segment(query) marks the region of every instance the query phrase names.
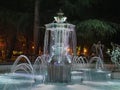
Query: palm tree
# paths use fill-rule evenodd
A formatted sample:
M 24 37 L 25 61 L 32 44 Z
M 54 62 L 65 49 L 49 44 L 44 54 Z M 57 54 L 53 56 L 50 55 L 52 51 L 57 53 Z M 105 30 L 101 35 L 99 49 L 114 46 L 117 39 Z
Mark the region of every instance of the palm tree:
M 111 23 L 103 21 L 96 19 L 88 19 L 90 20 L 86 20 L 81 22 L 76 25 L 77 33 L 77 37 L 79 41 L 77 42 L 83 46 L 85 45 L 90 46 L 94 43 L 100 41 L 105 41 L 107 40 L 117 32 L 117 29 L 114 27 L 113 26 L 114 23 L 110 24 Z

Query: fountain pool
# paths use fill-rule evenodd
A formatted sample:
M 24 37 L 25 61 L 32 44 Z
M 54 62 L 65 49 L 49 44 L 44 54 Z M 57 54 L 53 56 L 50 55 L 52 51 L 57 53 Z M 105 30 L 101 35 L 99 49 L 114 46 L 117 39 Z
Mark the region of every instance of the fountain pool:
M 83 81 L 83 83 L 82 84 L 77 82 L 78 83 L 72 83 L 74 82 L 68 83 L 46 83 L 36 82 L 32 79 L 34 78 L 31 78 L 31 74 L 30 76 L 26 75 L 28 76 L 23 78 L 18 77 L 21 75 L 16 74 L 18 75 L 14 75 L 12 74 L 9 73 L 5 74 L 0 74 L 0 90 L 119 90 L 120 88 L 120 80 L 116 80 L 102 81 Z

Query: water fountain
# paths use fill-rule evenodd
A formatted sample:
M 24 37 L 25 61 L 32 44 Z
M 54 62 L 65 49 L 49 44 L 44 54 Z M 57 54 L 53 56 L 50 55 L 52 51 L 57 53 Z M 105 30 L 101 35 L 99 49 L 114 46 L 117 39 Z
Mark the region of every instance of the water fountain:
M 60 12 L 59 11 L 58 16 L 54 17 L 55 21 L 52 23 L 44 25 L 46 26 L 45 38 L 44 49 L 44 54 L 48 54 L 50 55 L 50 59 L 49 57 L 47 68 L 48 66 L 48 73 L 47 80 L 50 82 L 70 82 L 71 78 L 71 67 L 72 57 L 75 53 L 76 41 L 75 30 L 74 32 L 75 25 L 70 24 L 66 22 L 67 17 L 64 17 L 62 12 Z
M 60 89 L 67 90 L 74 90 L 72 89 L 79 90 L 79 89 L 86 90 L 101 90 L 100 88 L 101 86 L 103 90 L 108 90 L 103 87 L 108 84 L 109 85 L 113 85 L 113 83 L 109 81 L 108 83 L 107 80 L 107 76 L 105 75 L 109 75 L 109 72 L 107 73 L 103 70 L 104 68 L 103 62 L 100 57 L 97 56 L 92 58 L 89 61 L 86 57 L 80 56 L 81 57 L 75 56 L 76 51 L 76 40 L 75 25 L 67 23 L 66 19 L 68 17 L 64 17 L 62 12 L 58 12 L 58 16 L 54 17 L 55 20 L 51 23 L 45 25 L 46 29 L 44 43 L 44 53 L 42 56 L 38 56 L 35 61 L 34 63 L 31 63 L 27 56 L 23 55 L 20 55 L 16 60 L 13 65 L 11 69 L 11 73 L 10 74 L 6 74 L 0 75 L 0 80 L 2 77 L 6 83 L 3 89 L 4 90 L 49 90 L 62 90 Z M 95 68 L 93 69 L 90 68 L 92 64 L 95 60 L 96 64 L 95 62 Z M 22 60 L 26 61 L 23 63 L 19 62 Z M 94 80 L 90 78 L 94 77 L 96 77 Z M 102 80 L 103 81 L 99 82 L 98 81 Z M 116 83 L 119 85 L 119 82 Z M 95 81 L 99 78 L 99 80 Z M 103 75 L 102 76 L 102 77 L 99 76 Z M 81 84 L 84 83 L 84 85 Z M 106 82 L 107 84 L 104 83 Z M 0 88 L 1 90 L 1 85 Z M 114 89 L 117 90 L 119 89 Z
M 105 69 L 105 67 L 103 61 L 100 57 L 96 56 L 92 57 L 89 61 L 89 65 L 94 65 L 90 67 L 92 67 L 92 69 L 88 71 L 89 75 L 88 79 L 94 81 L 106 81 L 110 80 L 111 76 L 110 78 L 111 74 L 111 72 Z M 98 79 L 98 77 L 99 77 L 99 78 Z

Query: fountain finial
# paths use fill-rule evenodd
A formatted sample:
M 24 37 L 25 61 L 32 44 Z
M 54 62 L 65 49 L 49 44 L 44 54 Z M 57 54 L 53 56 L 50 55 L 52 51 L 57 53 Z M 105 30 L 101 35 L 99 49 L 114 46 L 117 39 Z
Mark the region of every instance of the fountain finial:
M 67 17 L 63 16 L 64 14 L 60 8 L 59 11 L 57 14 L 58 15 L 54 17 L 55 21 L 58 23 L 62 23 L 66 21 Z
M 60 8 L 59 11 L 57 14 L 59 16 L 63 16 L 64 14 L 62 10 Z

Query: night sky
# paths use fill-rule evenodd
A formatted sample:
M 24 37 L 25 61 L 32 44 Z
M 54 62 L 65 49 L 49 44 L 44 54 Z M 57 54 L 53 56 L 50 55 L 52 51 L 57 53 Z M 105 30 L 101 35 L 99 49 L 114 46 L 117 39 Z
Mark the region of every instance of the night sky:
M 81 20 L 89 18 L 100 18 L 108 21 L 112 21 L 115 22 L 120 23 L 120 10 L 119 12 L 120 6 L 120 1 L 118 0 L 94 0 L 98 2 L 97 4 L 91 4 L 91 6 L 87 7 L 85 7 L 84 11 L 81 10 L 80 13 L 83 12 L 82 15 L 83 13 L 84 17 L 81 15 L 83 18 L 80 18 Z M 0 10 L 9 10 L 17 12 L 27 12 L 34 13 L 34 1 L 36 0 L 1 0 L 0 3 Z M 59 1 L 53 0 L 39 0 L 41 1 L 40 4 L 40 15 L 44 15 L 48 16 L 45 18 L 52 17 L 47 15 L 55 15 L 55 12 L 57 12 L 61 6 L 64 6 L 64 3 L 60 3 L 60 1 L 62 2 L 63 0 L 57 0 Z M 69 16 L 68 13 L 66 13 L 68 17 L 75 19 L 80 19 L 78 18 L 74 18 L 78 16 L 77 14 L 76 16 L 74 12 L 74 16 Z M 74 0 L 70 0 L 72 3 L 72 1 L 75 2 Z M 80 1 L 78 0 L 77 0 L 75 1 Z M 62 11 L 67 11 L 65 10 L 64 10 Z

